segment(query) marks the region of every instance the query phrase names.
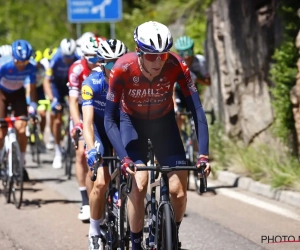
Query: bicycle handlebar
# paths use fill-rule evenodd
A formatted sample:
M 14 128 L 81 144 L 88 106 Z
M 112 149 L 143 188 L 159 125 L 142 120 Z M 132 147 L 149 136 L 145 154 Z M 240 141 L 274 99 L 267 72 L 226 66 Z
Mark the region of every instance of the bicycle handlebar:
M 175 171 L 187 170 L 191 170 L 196 171 L 201 174 L 200 181 L 200 192 L 203 193 L 207 191 L 207 178 L 205 172 L 206 165 L 204 162 L 200 164 L 200 168 L 199 168 L 196 166 L 177 166 L 173 167 L 165 166 L 151 166 L 135 167 L 135 170 L 138 171 L 157 171 L 161 173 L 169 173 Z M 127 181 L 128 185 L 126 185 L 130 187 L 130 191 L 129 189 L 126 189 L 126 193 L 130 193 L 132 184 L 132 175 L 129 175 Z M 131 171 L 134 171 L 134 165 L 130 166 Z
M 98 169 L 100 166 L 100 161 L 101 159 L 106 160 L 118 160 L 120 159 L 116 156 L 113 156 L 101 157 L 101 155 L 102 154 L 98 153 L 96 155 L 96 162 L 94 167 L 93 174 L 91 177 L 91 181 L 93 181 L 94 182 L 97 178 L 97 173 Z

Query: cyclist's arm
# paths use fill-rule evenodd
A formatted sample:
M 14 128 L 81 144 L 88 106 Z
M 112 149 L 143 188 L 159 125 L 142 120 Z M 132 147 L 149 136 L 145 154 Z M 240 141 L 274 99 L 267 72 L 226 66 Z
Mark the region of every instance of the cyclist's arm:
M 31 102 L 37 102 L 37 95 L 36 84 L 30 84 L 28 85 L 29 87 L 29 94 Z
M 78 104 L 78 97 L 72 96 L 71 95 L 69 96 L 69 100 L 70 114 L 71 116 L 75 125 L 78 123 L 80 123 L 80 114 Z
M 178 110 L 178 108 L 176 100 L 176 84 L 174 84 L 173 91 L 173 97 L 174 109 L 176 113 Z
M 84 127 L 83 131 L 84 139 L 88 149 L 89 150 L 94 148 L 94 107 L 91 105 L 85 105 L 85 107 L 83 103 L 82 109 L 83 113 L 83 127 Z
M 36 104 L 37 100 L 37 97 L 36 82 L 37 69 L 35 66 L 34 68 L 30 74 L 25 81 L 28 81 L 29 84 L 27 85 L 29 89 L 28 88 L 30 98 L 30 102 L 35 102 Z
M 54 63 L 50 62 L 50 66 L 49 67 L 46 71 L 46 74 L 44 79 L 43 86 L 45 94 L 49 99 L 51 102 L 53 99 L 53 95 L 51 87 L 51 78 L 53 74 L 53 64 Z
M 43 85 L 44 91 L 46 95 L 49 99 L 51 101 L 53 100 L 53 96 L 51 88 L 51 84 L 50 79 L 51 78 L 45 77 Z
M 120 111 L 119 109 L 121 97 L 123 92 L 124 84 L 124 80 L 117 74 L 122 74 L 122 68 L 120 69 L 114 66 L 114 75 L 110 78 L 109 83 L 109 88 L 107 96 L 105 111 L 104 123 L 106 132 L 109 139 L 112 145 L 116 151 L 120 159 L 122 159 L 128 155 L 123 144 L 121 138 L 120 132 L 117 125 L 117 118 Z
M 204 156 L 204 157 L 209 155 L 209 140 L 208 127 L 206 118 L 199 96 L 196 87 L 191 78 L 189 69 L 185 65 L 181 64 L 181 68 L 180 72 L 178 76 L 178 82 L 183 93 L 185 97 L 186 102 L 189 108 L 192 113 L 195 124 L 198 142 L 199 152 L 200 156 Z

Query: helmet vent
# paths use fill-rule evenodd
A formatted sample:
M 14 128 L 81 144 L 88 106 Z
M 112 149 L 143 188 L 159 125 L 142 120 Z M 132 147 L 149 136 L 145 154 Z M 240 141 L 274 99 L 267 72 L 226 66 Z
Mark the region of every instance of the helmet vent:
M 159 48 L 161 48 L 162 44 L 162 40 L 160 34 L 157 35 L 158 37 Z

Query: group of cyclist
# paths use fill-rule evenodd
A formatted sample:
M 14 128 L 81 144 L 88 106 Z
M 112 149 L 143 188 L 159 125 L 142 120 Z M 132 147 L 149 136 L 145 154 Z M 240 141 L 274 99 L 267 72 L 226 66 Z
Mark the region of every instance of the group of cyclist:
M 61 131 L 62 111 L 67 101 L 72 119 L 72 138 L 79 131 L 80 138 L 76 152 L 75 170 L 83 205 L 77 217 L 81 220 L 90 220 L 89 239 L 89 250 L 101 249 L 100 225 L 105 203 L 105 195 L 110 179 L 107 161 L 101 159 L 101 166 L 98 170 L 96 182 L 91 182 L 89 177 L 93 174 L 93 167 L 97 160 L 97 152 L 104 156 L 110 156 L 112 146 L 121 161 L 122 174 L 134 176 L 127 209 L 133 250 L 141 249 L 142 232 L 144 213 L 144 199 L 147 191 L 148 177 L 147 172 L 137 172 L 130 169 L 128 165 L 143 166 L 147 165 L 148 138 L 152 142 L 156 158 L 160 165 L 173 167 L 187 165 L 186 157 L 175 114 L 180 103 L 184 103 L 193 115 L 198 138 L 199 156 L 196 164 L 206 163 L 205 171 L 208 176 L 210 172 L 208 145 L 208 126 L 195 83 L 209 85 L 210 81 L 205 65 L 205 58 L 194 54 L 192 39 L 186 36 L 179 38 L 175 44 L 178 54 L 169 51 L 173 45 L 173 39 L 169 29 L 161 23 L 150 21 L 137 26 L 133 35 L 136 45 L 135 52 L 130 52 L 121 40 L 100 38 L 91 33 L 86 33 L 80 40 L 80 48 L 73 39 L 63 39 L 58 49 L 48 52 L 51 56 L 43 56 L 37 51 L 32 59 L 33 51 L 28 41 L 16 40 L 12 45 L 12 56 L 5 56 L 0 59 L 0 118 L 5 117 L 7 103 L 11 104 L 16 116 L 27 115 L 27 104 L 29 113 L 41 115 L 41 131 L 45 128 L 45 109 L 38 110 L 37 99 L 48 98 L 51 104 L 51 118 L 50 125 L 55 144 L 55 155 L 52 166 L 57 169 L 62 167 Z M 178 230 L 186 208 L 187 171 L 177 171 L 170 174 L 170 193 Z M 16 123 L 22 156 L 22 161 L 25 166 L 26 138 L 25 132 L 26 122 Z M 2 147 L 6 128 L 0 128 L 0 150 Z M 177 96 L 179 87 L 183 95 Z M 174 87 L 177 82 L 178 88 Z

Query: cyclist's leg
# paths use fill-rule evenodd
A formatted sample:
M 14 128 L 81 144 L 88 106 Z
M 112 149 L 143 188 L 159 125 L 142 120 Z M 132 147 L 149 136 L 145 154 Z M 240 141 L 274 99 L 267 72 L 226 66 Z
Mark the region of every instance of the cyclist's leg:
M 23 180 L 25 181 L 29 181 L 29 178 L 26 170 L 25 169 L 25 159 L 27 143 L 26 128 L 27 122 L 25 121 L 16 121 L 15 124 L 16 131 L 19 145 L 21 154 L 21 163 L 24 168 L 23 169 Z M 26 89 L 22 88 L 21 89 L 16 91 L 11 94 L 10 101 L 12 105 L 12 110 L 14 111 L 14 115 L 17 116 L 26 116 L 28 115 L 27 111 L 26 98 L 25 90 Z
M 28 115 L 27 110 L 26 97 L 24 88 L 20 88 L 22 89 L 16 91 L 12 93 L 10 99 L 12 106 L 12 111 L 14 111 L 14 116 L 26 116 Z M 27 144 L 27 140 L 26 133 L 25 134 L 27 122 L 25 121 L 16 121 L 15 124 L 18 140 L 19 145 L 22 159 L 21 159 L 23 164 L 24 163 Z
M 98 168 L 97 177 L 96 181 L 93 183 L 93 187 L 89 197 L 90 211 L 90 225 L 89 232 L 90 244 L 92 244 L 91 238 L 100 235 L 100 229 L 99 224 L 100 226 L 102 216 L 104 212 L 105 204 L 105 196 L 110 180 L 110 176 L 108 168 L 108 164 L 106 160 L 102 164 L 103 167 Z M 104 124 L 103 119 L 102 122 L 97 123 L 97 127 L 94 123 L 95 147 L 99 153 L 100 152 L 102 156 L 108 156 L 109 154 L 110 143 L 105 133 Z M 89 169 L 89 175 L 92 176 L 93 172 Z
M 160 165 L 169 166 L 186 166 L 186 158 L 184 149 L 176 123 L 173 113 L 174 112 L 170 112 L 156 125 L 160 126 L 160 131 L 164 131 L 164 133 L 157 133 L 151 140 L 153 144 L 154 152 L 157 158 Z M 169 174 L 169 188 L 171 201 L 174 209 L 175 217 L 177 223 L 180 223 L 184 215 L 186 209 L 187 193 L 186 195 L 187 187 L 187 171 L 177 171 Z
M 78 184 L 82 199 L 82 205 L 80 211 L 78 215 L 78 219 L 83 220 L 88 220 L 90 217 L 90 210 L 88 197 L 86 185 L 86 178 L 88 171 L 87 161 L 86 160 L 84 148 L 84 142 L 83 137 L 82 135 L 79 139 L 78 143 L 78 147 L 76 151 L 75 150 L 76 155 L 75 164 L 75 172 Z M 73 120 L 71 118 L 69 128 L 71 132 L 74 126 L 73 124 Z
M 6 117 L 7 99 L 7 94 L 3 92 L 0 89 L 0 118 L 4 118 Z M 0 155 L 1 157 L 4 143 L 4 139 L 7 133 L 7 128 L 5 127 L 1 127 L 1 124 L 0 127 Z M 3 159 L 0 159 L 0 164 L 2 160 Z
M 55 98 L 57 98 L 59 104 L 56 106 L 57 107 L 52 109 L 51 117 L 52 123 L 51 121 L 52 127 L 52 133 L 54 137 L 55 141 L 55 156 L 53 162 L 53 168 L 61 168 L 62 166 L 62 157 L 61 138 L 62 113 L 63 109 L 61 104 L 65 102 L 64 97 L 68 95 L 68 89 L 66 85 L 61 81 L 57 81 L 59 82 L 52 83 L 51 88 L 52 86 L 52 91 L 54 99 Z
M 41 86 L 37 88 L 37 91 L 38 105 L 39 103 L 38 108 L 37 110 L 39 115 L 41 119 L 40 123 L 40 127 L 42 135 L 44 134 L 44 132 L 46 125 L 46 111 L 47 107 L 43 104 L 40 104 L 39 101 L 41 100 L 45 100 L 46 98 L 44 93 L 43 86 Z
M 136 173 L 133 179 L 131 192 L 129 196 L 127 209 L 129 222 L 130 226 L 131 233 L 132 250 L 140 249 L 141 245 L 141 241 L 143 234 L 144 210 L 144 199 L 146 195 L 148 182 L 148 171 L 141 171 Z M 147 161 L 148 145 L 148 138 L 138 131 L 140 128 L 144 128 L 147 122 L 141 124 L 141 120 L 137 121 L 137 120 L 130 117 L 122 112 L 121 115 L 120 129 L 122 140 L 127 152 L 129 157 L 134 161 L 137 166 L 144 166 Z

